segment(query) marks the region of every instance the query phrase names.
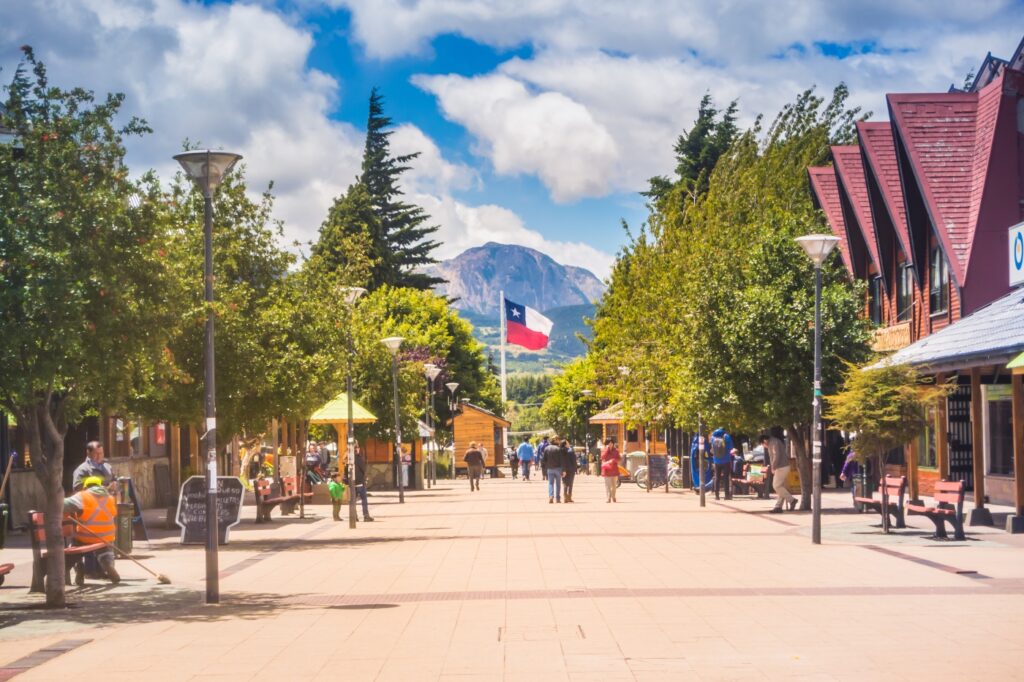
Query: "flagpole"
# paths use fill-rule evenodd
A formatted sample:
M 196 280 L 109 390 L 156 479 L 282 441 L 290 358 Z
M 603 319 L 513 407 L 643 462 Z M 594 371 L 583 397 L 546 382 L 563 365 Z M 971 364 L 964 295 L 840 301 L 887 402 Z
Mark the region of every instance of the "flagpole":
M 501 356 L 500 361 L 500 382 L 502 403 L 507 402 L 506 381 L 506 310 L 504 291 L 499 292 L 500 298 L 500 352 Z

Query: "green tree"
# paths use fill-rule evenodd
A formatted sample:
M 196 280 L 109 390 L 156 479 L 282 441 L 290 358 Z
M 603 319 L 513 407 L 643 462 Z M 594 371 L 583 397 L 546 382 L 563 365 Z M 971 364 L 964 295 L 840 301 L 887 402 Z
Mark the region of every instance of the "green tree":
M 443 369 L 436 383 L 459 382 L 459 396 L 495 412 L 501 412 L 500 390 L 496 378 L 486 371 L 483 347 L 472 335 L 472 327 L 450 308 L 445 299 L 428 291 L 384 286 L 360 299 L 352 329 L 355 341 L 354 390 L 360 402 L 378 417 L 378 421 L 365 429 L 366 433 L 384 439 L 393 439 L 393 397 L 390 354 L 380 341 L 387 336 L 399 336 L 405 338 L 400 355 L 400 390 L 404 434 L 414 433 L 416 417 L 423 412 L 425 384 L 423 365 L 428 361 Z M 446 399 L 436 401 L 438 424 L 446 424 L 451 418 Z
M 303 266 L 315 276 L 324 277 L 333 272 L 337 280 L 352 286 L 371 286 L 374 278 L 379 278 L 383 255 L 379 244 L 374 244 L 374 236 L 382 234 L 383 228 L 366 185 L 361 183 L 350 185 L 346 193 L 335 199 L 326 219 L 320 228 L 319 238 L 312 248 L 311 257 Z
M 377 222 L 365 221 L 366 227 L 370 229 L 372 272 L 368 288 L 375 289 L 384 285 L 428 289 L 444 281 L 419 271 L 422 267 L 437 262 L 431 255 L 438 244 L 430 238 L 439 228 L 427 224 L 430 218 L 423 209 L 403 201 L 400 180 L 403 173 L 410 169 L 409 163 L 418 157 L 419 153 L 397 156 L 391 156 L 390 142 L 392 119 L 383 114 L 383 98 L 374 87 L 370 97 L 366 137 L 360 182 L 366 189 L 377 218 Z
M 937 385 L 910 366 L 886 364 L 867 369 L 850 364 L 846 368 L 842 390 L 830 396 L 827 401 L 826 417 L 831 423 L 831 429 L 857 434 L 854 447 L 860 462 L 873 458 L 879 471 L 884 473 L 887 453 L 918 438 L 926 429 L 928 409 L 937 406 L 956 386 L 949 383 Z M 888 509 L 887 489 L 883 486 L 882 509 Z M 883 532 L 889 532 L 889 517 L 883 513 Z
M 575 443 L 582 443 L 589 428 L 588 419 L 596 410 L 598 399 L 593 395 L 584 395 L 583 390 L 593 391 L 596 384 L 596 374 L 592 360 L 588 355 L 574 360 L 563 367 L 563 372 L 554 378 L 541 409 L 541 415 L 545 422 L 559 434 Z
M 809 504 L 810 462 L 806 447 L 811 400 L 813 293 L 812 265 L 792 239 L 803 234 L 827 231 L 822 215 L 812 207 L 805 168 L 827 162 L 830 145 L 852 141 L 859 110 L 846 108 L 847 88 L 838 86 L 828 101 L 807 90 L 785 108 L 765 131 L 760 122 L 736 138 L 714 166 L 705 193 L 694 202 L 664 201 L 654 204 L 647 228 L 628 243 L 613 270 L 610 288 L 596 314 L 593 353 L 604 396 L 622 398 L 630 421 L 662 420 L 693 428 L 700 413 L 706 423 L 746 433 L 772 425 L 785 425 L 793 435 L 805 493 L 803 503 Z M 823 317 L 824 390 L 833 392 L 839 384 L 842 360 L 857 362 L 866 358 L 869 323 L 861 317 L 863 294 L 833 258 L 824 268 Z
M 164 364 L 165 336 L 173 321 L 165 304 L 165 294 L 173 279 L 161 248 L 168 241 L 168 224 L 161 219 L 159 187 L 152 174 L 132 183 L 124 162 L 123 138 L 148 132 L 144 122 L 132 117 L 122 128 L 115 125 L 125 98 L 113 93 L 97 103 L 92 92 L 77 88 L 66 90 L 50 85 L 45 68 L 27 47 L 10 85 L 5 87 L 6 99 L 0 125 L 13 130 L 24 153 L 15 156 L 10 145 L 0 145 L 0 265 L 4 278 L 0 301 L 4 332 L 0 337 L 0 399 L 25 430 L 34 468 L 45 495 L 47 566 L 46 604 L 57 608 L 64 605 L 64 560 L 62 535 L 64 442 L 69 424 L 79 421 L 85 409 L 119 405 Z

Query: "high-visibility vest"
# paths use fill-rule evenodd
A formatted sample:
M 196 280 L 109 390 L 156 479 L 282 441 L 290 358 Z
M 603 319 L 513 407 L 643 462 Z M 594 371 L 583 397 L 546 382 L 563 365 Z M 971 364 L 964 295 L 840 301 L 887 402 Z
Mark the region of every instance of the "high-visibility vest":
M 112 544 L 115 540 L 117 508 L 114 497 L 110 495 L 98 495 L 87 489 L 80 492 L 83 508 L 78 520 L 81 526 L 76 525 L 74 540 L 76 544 L 83 545 L 93 544 L 102 541 Z

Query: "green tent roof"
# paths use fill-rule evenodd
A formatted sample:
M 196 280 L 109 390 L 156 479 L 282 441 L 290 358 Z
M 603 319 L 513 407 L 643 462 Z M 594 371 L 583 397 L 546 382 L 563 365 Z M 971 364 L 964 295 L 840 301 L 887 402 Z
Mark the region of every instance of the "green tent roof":
M 309 421 L 313 424 L 333 424 L 344 423 L 348 421 L 348 396 L 346 392 L 342 392 L 337 396 L 312 414 Z M 353 400 L 353 423 L 373 423 L 378 419 L 362 406 Z

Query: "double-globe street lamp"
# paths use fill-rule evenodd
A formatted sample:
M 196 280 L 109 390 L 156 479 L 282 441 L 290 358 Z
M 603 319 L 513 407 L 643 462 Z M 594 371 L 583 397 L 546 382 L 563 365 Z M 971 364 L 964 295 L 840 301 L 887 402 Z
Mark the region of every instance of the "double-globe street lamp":
M 433 418 L 435 389 L 435 381 L 442 372 L 441 368 L 431 363 L 426 363 L 424 367 L 427 384 L 427 392 L 425 408 L 425 413 L 427 425 L 431 432 L 431 443 L 434 451 L 427 454 L 427 468 L 426 475 L 428 488 L 436 484 L 436 461 L 437 449 L 436 426 Z
M 802 247 L 814 265 L 815 273 L 814 351 L 814 359 L 812 437 L 812 544 L 821 544 L 821 462 L 822 454 L 821 411 L 822 394 L 821 387 L 822 375 L 821 320 L 822 265 L 839 241 L 836 236 L 815 234 L 796 238 L 797 243 Z
M 392 358 L 393 395 L 395 422 L 395 442 L 393 456 L 393 464 L 394 474 L 399 493 L 399 502 L 404 504 L 403 467 L 403 458 L 401 450 L 402 442 L 400 419 L 400 408 L 398 384 L 398 353 L 404 340 L 403 337 L 394 336 L 382 339 L 382 343 L 387 347 L 391 354 Z
M 366 289 L 359 287 L 340 287 L 339 293 L 346 307 L 347 312 L 346 337 L 347 345 L 346 366 L 347 422 L 346 435 L 348 476 L 349 486 L 349 529 L 356 529 L 356 497 L 355 493 L 356 483 L 355 442 L 353 408 L 352 361 L 354 354 L 354 340 L 352 330 L 355 304 L 359 297 L 366 293 Z
M 219 604 L 218 555 L 217 470 L 215 382 L 214 315 L 213 309 L 214 291 L 212 230 L 213 218 L 213 194 L 241 156 L 237 154 L 223 151 L 199 150 L 177 154 L 174 158 L 203 193 L 204 201 L 204 298 L 206 306 L 206 315 L 204 349 L 205 433 L 203 438 L 207 454 L 206 476 L 207 482 L 206 507 L 207 532 L 206 545 L 206 604 Z
M 450 479 L 455 481 L 455 426 L 454 421 L 458 407 L 458 402 L 456 398 L 456 393 L 459 386 L 459 382 L 448 382 L 445 385 L 449 393 L 449 412 L 451 416 L 452 430 L 451 428 L 452 438 L 452 456 L 450 462 Z

